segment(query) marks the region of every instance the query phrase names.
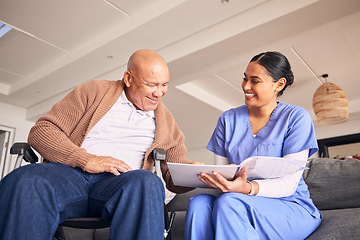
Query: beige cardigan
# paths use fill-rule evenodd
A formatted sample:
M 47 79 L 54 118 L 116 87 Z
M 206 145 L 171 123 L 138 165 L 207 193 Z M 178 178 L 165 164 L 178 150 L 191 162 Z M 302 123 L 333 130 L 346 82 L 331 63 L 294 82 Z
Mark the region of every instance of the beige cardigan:
M 30 131 L 28 138 L 28 143 L 44 157 L 47 161 L 58 162 L 74 167 L 79 167 L 83 169 L 87 162 L 91 159 L 97 157 L 80 147 L 89 131 L 110 109 L 116 102 L 124 88 L 123 81 L 92 80 L 86 83 L 81 84 L 75 87 L 74 90 L 53 106 L 53 108 L 44 116 L 39 119 Z M 167 154 L 167 161 L 181 163 L 191 163 L 186 157 L 187 150 L 184 143 L 184 136 L 175 121 L 172 115 L 161 102 L 155 111 L 156 127 L 155 139 L 151 147 L 146 152 L 142 169 L 152 171 L 153 167 L 153 160 L 150 154 L 154 148 L 162 148 L 166 150 Z M 162 173 L 168 189 L 176 193 L 181 193 L 192 189 L 176 186 L 174 186 L 166 163 L 162 163 L 161 166 Z

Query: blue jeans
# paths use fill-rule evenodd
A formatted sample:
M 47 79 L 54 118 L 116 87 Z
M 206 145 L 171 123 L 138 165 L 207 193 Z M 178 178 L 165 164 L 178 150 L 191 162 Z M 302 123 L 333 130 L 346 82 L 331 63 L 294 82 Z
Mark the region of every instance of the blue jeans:
M 161 180 L 153 173 L 143 170 L 135 170 L 116 176 L 110 173 L 90 174 L 78 168 L 74 168 L 58 163 L 48 163 L 44 164 L 32 164 L 16 169 L 5 177 L 0 183 L 0 240 L 22 240 L 26 239 L 47 240 L 52 239 L 59 224 L 68 218 L 94 216 L 100 216 L 106 221 L 111 222 L 111 239 L 163 239 L 164 223 L 164 189 Z

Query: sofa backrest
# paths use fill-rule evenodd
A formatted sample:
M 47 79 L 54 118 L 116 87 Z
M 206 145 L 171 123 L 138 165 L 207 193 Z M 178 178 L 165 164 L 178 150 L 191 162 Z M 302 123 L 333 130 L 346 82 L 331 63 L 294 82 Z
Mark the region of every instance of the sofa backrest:
M 309 169 L 304 171 L 303 177 L 308 186 L 312 200 L 319 210 L 350 208 L 360 207 L 360 160 L 356 159 L 347 159 L 343 160 L 324 158 L 314 158 L 309 160 L 307 165 Z
M 360 207 L 360 160 L 354 159 L 349 159 L 343 160 L 322 158 L 309 159 L 307 166 L 310 168 L 304 171 L 303 177 L 308 186 L 312 200 L 313 200 L 315 205 L 321 210 L 351 208 Z M 168 211 L 186 211 L 188 204 L 188 200 L 192 197 L 196 195 L 205 193 L 206 194 L 220 195 L 222 191 L 215 189 L 203 188 L 198 188 L 194 190 L 177 196 L 168 204 Z

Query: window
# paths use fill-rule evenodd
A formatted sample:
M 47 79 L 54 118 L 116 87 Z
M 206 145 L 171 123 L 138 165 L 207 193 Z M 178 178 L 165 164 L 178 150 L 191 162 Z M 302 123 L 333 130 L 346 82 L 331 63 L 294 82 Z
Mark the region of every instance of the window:
M 7 173 L 11 172 L 10 171 L 13 167 L 14 162 L 12 160 L 11 162 L 11 157 L 9 153 L 9 150 L 13 142 L 14 137 L 15 133 L 15 129 L 13 128 L 8 127 L 0 125 L 0 181 Z
M 0 22 L 0 38 L 3 36 L 12 29 L 11 27 Z

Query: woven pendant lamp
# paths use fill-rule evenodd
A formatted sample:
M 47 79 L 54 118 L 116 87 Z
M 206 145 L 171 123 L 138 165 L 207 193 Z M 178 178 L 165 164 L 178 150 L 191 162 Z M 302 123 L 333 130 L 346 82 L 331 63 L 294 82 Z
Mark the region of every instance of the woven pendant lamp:
M 348 120 L 348 101 L 345 93 L 340 87 L 335 84 L 326 81 L 326 82 L 321 85 L 316 91 L 313 97 L 313 109 L 315 113 L 317 120 L 320 125 L 330 125 L 342 123 Z M 325 74 L 321 76 L 326 79 L 329 75 Z

